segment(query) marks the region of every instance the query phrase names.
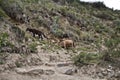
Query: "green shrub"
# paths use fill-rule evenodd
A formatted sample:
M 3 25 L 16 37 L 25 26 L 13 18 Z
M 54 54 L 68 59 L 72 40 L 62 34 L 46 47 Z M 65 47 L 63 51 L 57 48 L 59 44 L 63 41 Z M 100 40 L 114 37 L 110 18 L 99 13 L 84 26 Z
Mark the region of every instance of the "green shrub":
M 55 29 L 53 34 L 57 37 L 62 37 L 62 36 L 64 32 L 60 29 L 56 29 L 56 31 Z
M 120 49 L 119 45 L 120 39 L 119 37 L 115 37 L 115 38 L 106 39 L 105 42 L 105 46 L 109 49 L 102 53 L 105 55 L 103 55 L 103 59 L 106 60 L 111 61 L 112 58 L 119 58 L 120 56 L 120 52 L 119 47 Z
M 107 32 L 111 30 L 107 30 L 109 29 L 107 27 L 100 24 L 98 26 L 97 24 L 94 28 L 97 33 L 105 33 L 103 32 L 109 33 Z
M 28 46 L 31 52 L 33 53 L 37 51 L 37 48 L 36 48 L 38 44 L 34 42 L 28 45 Z
M 73 58 L 75 64 L 78 65 L 91 64 L 95 63 L 99 63 L 101 56 L 100 54 L 86 53 L 83 52 L 77 55 Z
M 9 41 L 8 42 L 8 37 L 9 37 L 8 33 L 1 33 L 0 36 L 0 49 L 1 47 L 10 46 L 11 45 Z
M 98 9 L 102 8 L 106 8 L 106 7 L 103 2 L 93 2 L 95 3 L 91 3 L 94 8 L 98 8 Z
M 104 12 L 100 12 L 102 13 L 92 14 L 95 16 L 102 19 L 109 20 L 114 20 L 114 16 L 110 15 L 111 14 Z
M 119 58 L 120 56 L 120 50 L 119 49 L 115 49 L 117 50 L 113 50 L 110 54 L 112 54 L 110 56 L 114 58 Z
M 20 41 L 21 43 L 25 37 L 25 32 L 23 31 L 19 28 L 15 26 L 12 26 L 11 32 L 12 30 L 13 34 L 14 32 L 16 36 L 16 40 Z
M 64 32 L 64 31 L 60 25 L 58 23 L 59 17 L 55 16 L 54 19 L 54 21 L 51 29 L 51 33 L 55 35 L 54 36 L 58 37 L 62 37 L 62 36 Z
M 23 2 L 32 3 L 36 3 L 40 0 L 20 0 Z
M 105 39 L 105 46 L 109 48 L 111 50 L 112 48 L 112 50 L 116 48 L 117 46 L 118 44 L 119 46 L 120 38 L 118 37 L 117 37 L 113 39 L 109 38 L 111 39 Z
M 0 17 L 8 17 L 5 12 L 1 9 L 1 6 L 0 8 Z
M 115 29 L 116 34 L 117 32 L 120 33 L 120 20 L 118 19 L 113 21 L 113 25 Z

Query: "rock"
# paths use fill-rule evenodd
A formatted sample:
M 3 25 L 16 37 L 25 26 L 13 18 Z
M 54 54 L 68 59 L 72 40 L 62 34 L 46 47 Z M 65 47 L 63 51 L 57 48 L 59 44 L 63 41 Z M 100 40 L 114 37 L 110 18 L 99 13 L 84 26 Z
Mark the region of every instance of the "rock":
M 71 75 L 73 74 L 73 70 L 72 69 L 68 69 L 64 74 Z
M 56 56 L 50 56 L 49 61 L 56 61 L 57 60 Z
M 104 78 L 103 74 L 102 73 L 98 73 L 99 78 Z
M 65 63 L 61 64 L 57 64 L 58 67 L 68 66 L 68 64 L 63 64 Z
M 110 64 L 108 67 L 109 69 L 113 69 L 113 68 Z
M 46 62 L 45 65 L 46 66 L 55 66 L 55 63 L 50 63 Z
M 48 75 L 52 75 L 56 72 L 55 71 L 51 70 L 46 70 L 45 69 L 44 74 Z
M 7 52 L 11 53 L 12 52 L 12 48 L 8 47 L 2 47 L 0 51 L 1 52 Z
M 26 70 L 28 69 L 23 69 L 17 68 L 16 71 L 17 73 L 24 74 L 35 75 L 44 74 L 44 70 L 42 69 L 34 69 L 28 70 L 30 69 Z
M 111 69 L 107 69 L 108 72 L 112 72 L 112 70 Z
M 115 73 L 115 76 L 116 78 L 120 78 L 120 71 L 119 71 Z
M 27 74 L 31 74 L 36 75 L 44 74 L 44 70 L 42 69 L 37 69 L 39 70 L 35 69 L 37 70 L 32 70 L 28 72 L 27 73 Z
M 103 68 L 100 69 L 102 72 L 106 70 Z
M 108 72 L 108 78 L 112 78 L 115 74 L 115 72 L 113 70 L 112 72 Z
M 74 63 L 70 62 L 62 62 L 60 63 L 59 64 L 58 62 L 57 67 L 61 67 L 68 66 Z
M 102 73 L 104 77 L 105 76 L 108 74 L 107 71 L 103 71 Z
M 26 73 L 28 71 L 25 69 L 17 68 L 15 69 L 17 73 Z
M 1 64 L 0 66 L 0 72 L 3 72 L 5 70 L 3 66 Z
M 58 72 L 63 74 L 70 75 L 74 75 L 72 74 L 77 73 L 77 69 L 73 69 L 75 68 L 68 66 L 64 66 L 66 67 L 60 67 L 56 68 Z

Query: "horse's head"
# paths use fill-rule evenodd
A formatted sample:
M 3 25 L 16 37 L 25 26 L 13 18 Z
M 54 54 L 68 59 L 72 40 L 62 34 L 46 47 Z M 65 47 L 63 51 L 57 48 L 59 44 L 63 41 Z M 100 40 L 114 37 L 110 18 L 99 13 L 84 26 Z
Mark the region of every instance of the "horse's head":
M 29 31 L 31 29 L 27 28 L 26 31 Z

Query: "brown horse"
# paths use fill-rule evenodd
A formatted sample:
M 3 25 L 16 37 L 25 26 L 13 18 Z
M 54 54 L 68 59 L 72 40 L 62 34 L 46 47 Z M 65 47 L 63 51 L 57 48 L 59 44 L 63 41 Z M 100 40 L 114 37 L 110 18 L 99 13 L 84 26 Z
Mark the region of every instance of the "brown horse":
M 75 47 L 73 40 L 68 39 L 64 39 L 60 42 L 60 46 L 67 49 L 70 47 L 73 47 L 71 48 Z

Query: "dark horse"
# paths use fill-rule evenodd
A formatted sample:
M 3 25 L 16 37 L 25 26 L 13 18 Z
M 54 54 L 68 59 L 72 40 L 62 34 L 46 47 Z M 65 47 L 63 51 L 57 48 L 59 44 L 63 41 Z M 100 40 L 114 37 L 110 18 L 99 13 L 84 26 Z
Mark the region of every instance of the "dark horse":
M 37 36 L 38 34 L 39 38 L 41 38 L 43 41 L 43 37 L 48 39 L 43 32 L 35 29 L 27 28 L 26 31 L 32 32 L 34 38 L 36 34 Z

